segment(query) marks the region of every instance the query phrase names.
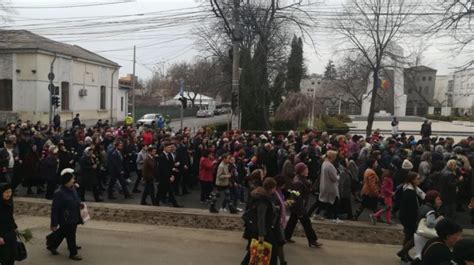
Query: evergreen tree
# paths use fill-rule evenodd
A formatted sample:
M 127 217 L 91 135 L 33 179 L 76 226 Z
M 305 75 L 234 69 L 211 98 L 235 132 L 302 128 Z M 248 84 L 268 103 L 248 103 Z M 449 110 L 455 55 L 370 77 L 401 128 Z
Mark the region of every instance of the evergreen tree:
M 301 38 L 294 36 L 292 40 L 291 47 L 290 55 L 288 60 L 287 69 L 287 80 L 285 89 L 289 92 L 291 91 L 298 92 L 300 91 L 300 83 L 305 73 L 305 69 L 303 57 L 303 43 Z
M 336 68 L 332 60 L 329 60 L 328 64 L 327 65 L 325 70 L 323 79 L 330 80 L 336 80 L 337 78 L 337 73 Z
M 275 109 L 280 105 L 282 101 L 282 97 L 285 93 L 284 89 L 285 81 L 285 75 L 283 71 L 279 71 L 275 79 L 271 88 L 271 96 L 273 105 Z

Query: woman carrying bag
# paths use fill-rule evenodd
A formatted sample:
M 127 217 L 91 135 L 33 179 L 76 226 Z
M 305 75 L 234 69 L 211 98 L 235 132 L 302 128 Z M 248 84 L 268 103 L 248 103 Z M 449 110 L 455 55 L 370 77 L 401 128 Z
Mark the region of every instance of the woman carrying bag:
M 11 184 L 4 183 L 0 184 L 0 193 L 1 197 L 0 208 L 0 265 L 10 265 L 14 264 L 16 256 L 17 240 L 17 236 L 16 232 L 17 226 L 14 219 L 13 213 L 12 189 Z

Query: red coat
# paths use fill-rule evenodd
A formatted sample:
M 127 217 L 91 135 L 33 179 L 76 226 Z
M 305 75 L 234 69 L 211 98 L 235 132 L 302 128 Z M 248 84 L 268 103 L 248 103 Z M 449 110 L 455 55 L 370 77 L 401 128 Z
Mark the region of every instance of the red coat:
M 210 159 L 206 157 L 202 157 L 200 161 L 199 168 L 199 178 L 201 181 L 212 182 L 214 181 L 213 172 L 214 174 L 214 165 L 213 160 Z

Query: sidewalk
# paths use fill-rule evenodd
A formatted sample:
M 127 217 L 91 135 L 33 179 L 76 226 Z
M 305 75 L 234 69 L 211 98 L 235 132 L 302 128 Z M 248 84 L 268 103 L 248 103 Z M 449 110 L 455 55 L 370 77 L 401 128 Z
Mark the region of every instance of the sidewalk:
M 85 225 L 78 228 L 78 244 L 82 246 L 80 253 L 84 259 L 80 265 L 120 265 L 143 264 L 170 265 L 218 265 L 234 265 L 239 264 L 245 253 L 246 241 L 242 239 L 242 232 L 236 232 L 166 227 L 136 224 L 95 221 L 91 221 Z M 324 245 L 322 249 L 312 249 L 306 246 L 306 239 L 295 237 L 296 243 L 285 246 L 286 257 L 289 264 L 351 264 L 355 265 L 378 264 L 402 264 L 394 254 L 399 250 L 399 246 L 356 243 L 339 241 L 321 240 Z M 20 229 L 32 228 L 34 239 L 32 244 L 27 244 L 28 254 L 28 259 L 20 264 L 29 265 L 39 265 L 43 264 L 60 265 L 73 263 L 67 257 L 66 241 L 58 250 L 61 256 L 53 256 L 46 251 L 44 239 L 49 230 L 49 219 L 43 217 L 15 216 Z

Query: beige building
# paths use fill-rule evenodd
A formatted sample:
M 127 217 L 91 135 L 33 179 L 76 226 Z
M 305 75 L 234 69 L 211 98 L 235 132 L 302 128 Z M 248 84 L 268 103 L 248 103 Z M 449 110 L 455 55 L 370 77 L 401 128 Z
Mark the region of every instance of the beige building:
M 0 121 L 10 120 L 19 118 L 25 120 L 48 122 L 50 106 L 49 82 L 48 75 L 53 65 L 55 93 L 60 97 L 60 107 L 54 108 L 54 112 L 60 114 L 63 126 L 68 126 L 76 113 L 80 113 L 82 121 L 87 124 L 95 123 L 99 119 L 116 121 L 124 119 L 128 102 L 127 89 L 119 89 L 118 78 L 120 66 L 116 63 L 78 46 L 57 42 L 24 30 L 0 30 Z

